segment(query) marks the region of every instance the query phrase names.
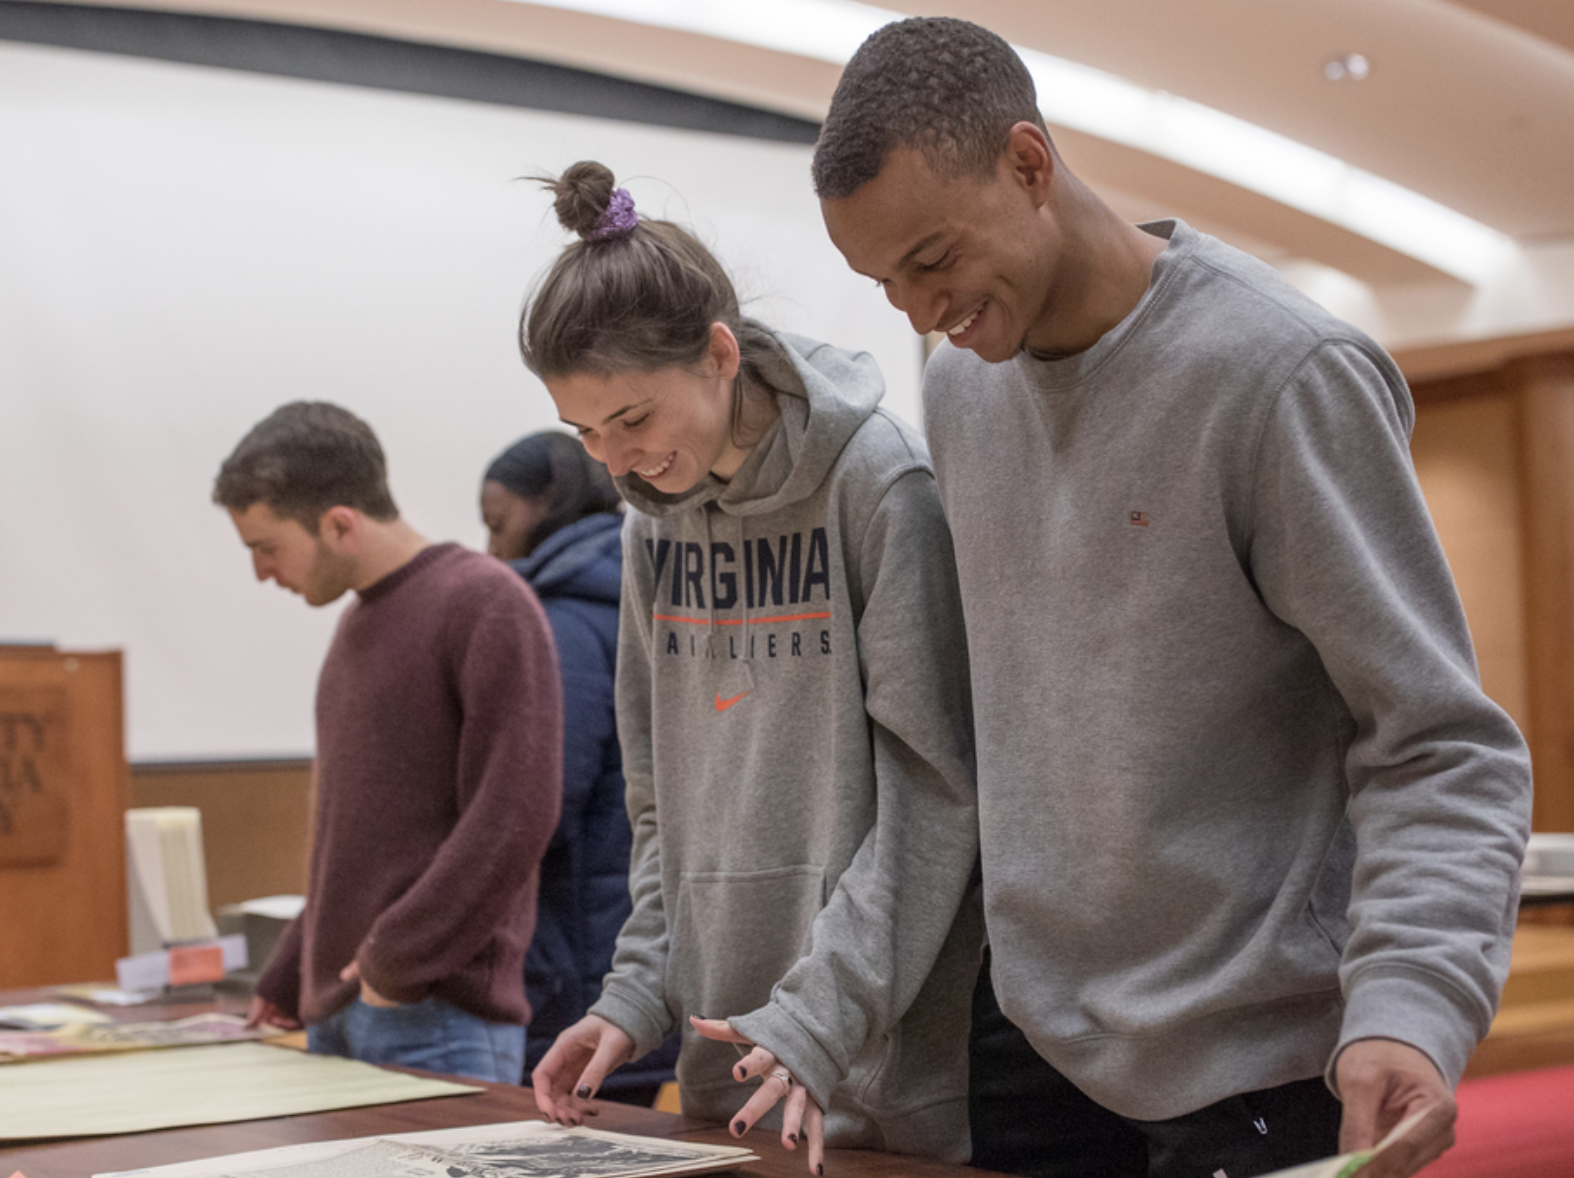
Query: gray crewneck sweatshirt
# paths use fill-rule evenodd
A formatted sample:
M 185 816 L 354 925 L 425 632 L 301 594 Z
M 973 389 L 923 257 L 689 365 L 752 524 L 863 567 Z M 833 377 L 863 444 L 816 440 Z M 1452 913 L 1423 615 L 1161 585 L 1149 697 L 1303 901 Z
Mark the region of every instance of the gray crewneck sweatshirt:
M 685 1024 L 678 1074 L 685 1113 L 727 1120 L 750 1094 L 732 1079 L 733 1048 L 697 1038 L 686 1016 L 722 1017 L 776 1054 L 826 1111 L 827 1143 L 967 1159 L 966 1058 L 970 998 L 982 947 L 982 918 L 970 880 L 978 849 L 966 653 L 950 542 L 922 439 L 876 405 L 884 388 L 871 358 L 786 335 L 769 375 L 781 415 L 728 484 L 709 477 L 682 496 L 664 496 L 633 475 L 619 484 L 633 510 L 627 523 L 616 708 L 635 840 L 630 881 L 634 904 L 595 1012 L 627 1031 L 642 1055 L 678 1020 Z
M 1047 1059 L 1101 1104 L 1134 1119 L 1167 1119 L 1234 1094 L 1320 1074 L 1341 1045 L 1368 1035 L 1400 1039 L 1425 1051 L 1452 1083 L 1489 1023 L 1507 967 L 1530 799 L 1528 755 L 1514 724 L 1480 690 L 1466 623 L 1407 455 L 1413 408 L 1399 371 L 1375 343 L 1288 287 L 1270 268 L 1176 221 L 1144 227 L 1170 240 L 1139 306 L 1091 349 L 1067 360 L 990 363 L 943 346 L 926 373 L 926 413 L 941 494 L 955 538 L 973 672 L 987 921 L 1000 1006 Z

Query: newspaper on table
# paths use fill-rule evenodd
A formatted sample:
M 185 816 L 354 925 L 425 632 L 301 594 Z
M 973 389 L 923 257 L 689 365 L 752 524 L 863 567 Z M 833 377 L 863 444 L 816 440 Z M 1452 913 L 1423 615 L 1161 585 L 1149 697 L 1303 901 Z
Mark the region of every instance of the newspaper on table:
M 110 1016 L 89 1007 L 71 1003 L 49 1002 L 0 1006 L 0 1027 L 9 1030 L 38 1031 L 49 1030 L 70 1025 L 112 1022 Z
M 204 1014 L 180 1020 L 136 1023 L 96 1022 L 78 1022 L 43 1030 L 0 1030 L 0 1065 L 48 1057 L 143 1049 L 200 1045 L 266 1038 L 282 1033 L 278 1028 L 263 1026 L 248 1029 L 243 1018 L 224 1014 Z
M 51 987 L 50 992 L 59 997 L 87 1002 L 100 1006 L 112 1006 L 119 1007 L 149 1004 L 161 996 L 158 991 L 129 991 L 121 989 L 115 983 L 93 983 L 65 984 Z
M 543 1121 L 525 1121 L 293 1145 L 196 1161 L 99 1175 L 94 1178 L 300 1178 L 658 1178 L 730 1170 L 759 1158 L 747 1149 L 559 1126 Z

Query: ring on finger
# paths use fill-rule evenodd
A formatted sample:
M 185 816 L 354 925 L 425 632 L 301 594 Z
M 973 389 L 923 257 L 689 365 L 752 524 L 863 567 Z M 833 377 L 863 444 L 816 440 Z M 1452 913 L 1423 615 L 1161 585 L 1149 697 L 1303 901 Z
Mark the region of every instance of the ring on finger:
M 782 1083 L 784 1087 L 790 1089 L 793 1084 L 792 1076 L 786 1070 L 778 1069 L 770 1073 L 771 1077 Z

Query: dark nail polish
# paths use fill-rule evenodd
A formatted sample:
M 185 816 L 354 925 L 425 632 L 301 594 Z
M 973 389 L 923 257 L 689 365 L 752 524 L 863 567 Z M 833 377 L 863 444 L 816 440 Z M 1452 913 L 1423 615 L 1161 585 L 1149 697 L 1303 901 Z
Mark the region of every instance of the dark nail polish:
M 576 1095 L 582 1099 L 588 1099 L 592 1093 L 592 1089 L 587 1083 L 579 1087 L 576 1091 Z
M 788 1139 L 791 1144 L 796 1145 L 798 1142 L 798 1135 L 795 1133 L 789 1135 Z
M 733 1123 L 733 1131 L 736 1136 L 741 1136 L 747 1131 L 747 1125 L 741 1119 Z
M 816 1165 L 816 1174 L 823 1177 L 824 1171 L 824 1167 L 822 1163 Z

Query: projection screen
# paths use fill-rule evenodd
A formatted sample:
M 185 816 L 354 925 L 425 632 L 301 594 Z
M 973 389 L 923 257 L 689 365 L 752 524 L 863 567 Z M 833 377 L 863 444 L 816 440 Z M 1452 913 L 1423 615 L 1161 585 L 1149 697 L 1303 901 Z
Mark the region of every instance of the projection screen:
M 209 500 L 219 462 L 253 423 L 288 399 L 329 399 L 355 410 L 377 429 L 390 459 L 392 488 L 406 517 L 429 538 L 483 545 L 475 498 L 484 464 L 518 435 L 556 424 L 550 401 L 516 354 L 516 322 L 528 287 L 564 242 L 543 192 L 520 177 L 596 157 L 624 177 L 642 209 L 691 224 L 731 269 L 751 312 L 774 325 L 873 353 L 887 375 L 887 406 L 916 421 L 921 346 L 869 282 L 850 273 L 825 237 L 808 178 L 808 146 L 52 47 L 0 42 L 0 553 L 0 641 L 48 641 L 73 649 L 123 648 L 127 660 L 128 755 L 136 762 L 309 756 L 316 674 L 340 606 L 316 610 L 273 585 L 259 586 L 226 514 Z

